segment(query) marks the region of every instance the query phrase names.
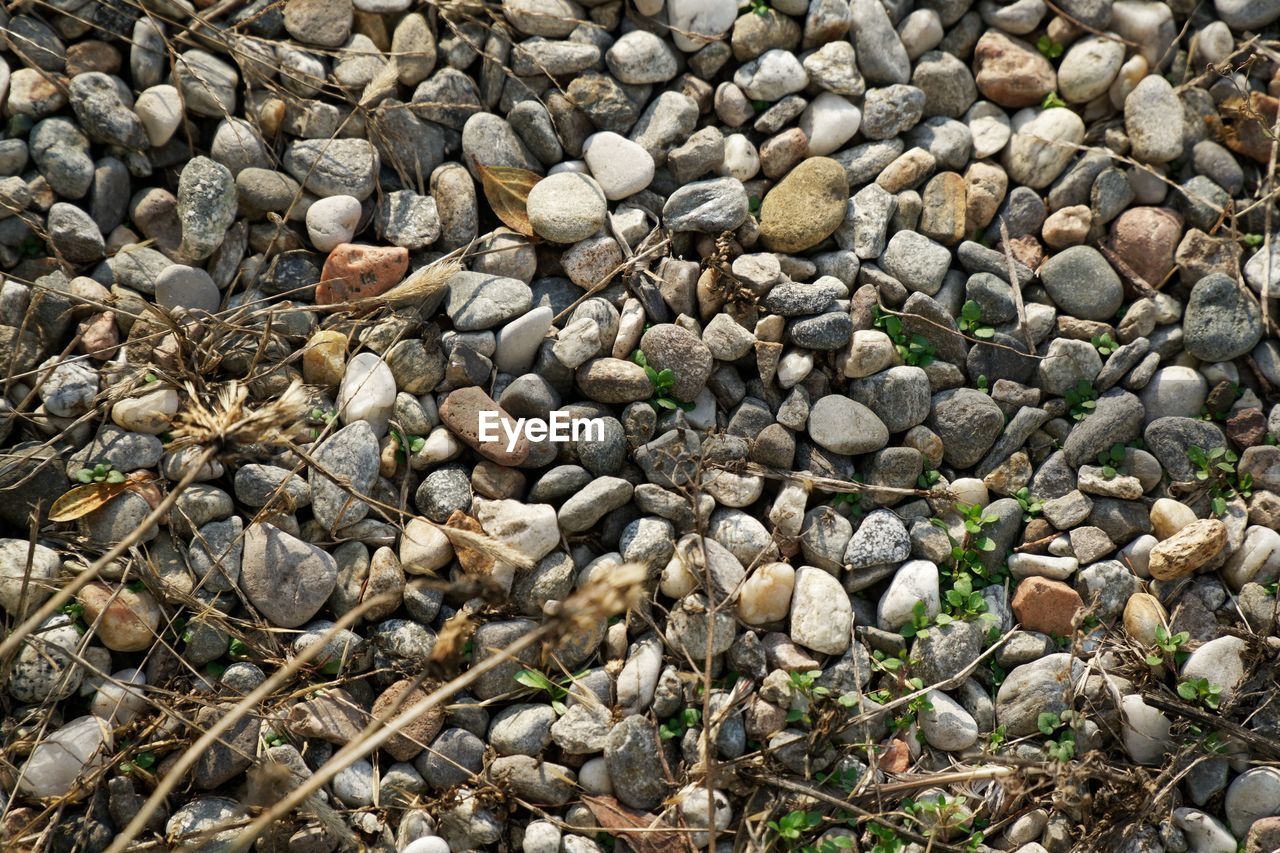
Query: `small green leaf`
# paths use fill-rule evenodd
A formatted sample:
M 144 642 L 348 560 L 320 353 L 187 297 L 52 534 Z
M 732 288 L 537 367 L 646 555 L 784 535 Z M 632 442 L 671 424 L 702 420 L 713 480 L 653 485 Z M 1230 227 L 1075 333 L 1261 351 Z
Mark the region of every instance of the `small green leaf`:
M 549 691 L 554 691 L 555 687 L 554 683 L 543 673 L 533 670 L 526 669 L 521 671 L 513 677 L 519 684 L 533 689 Z

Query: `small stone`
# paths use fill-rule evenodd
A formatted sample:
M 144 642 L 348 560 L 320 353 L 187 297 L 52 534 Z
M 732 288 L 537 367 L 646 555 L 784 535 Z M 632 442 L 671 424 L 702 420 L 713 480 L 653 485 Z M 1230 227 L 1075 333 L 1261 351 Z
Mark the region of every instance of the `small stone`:
M 1125 129 L 1128 135 L 1134 159 L 1148 163 L 1165 163 L 1181 155 L 1183 147 L 1183 125 L 1181 121 L 1170 121 L 1169 116 L 1177 116 L 1181 110 L 1181 104 L 1170 83 L 1157 73 L 1144 77 L 1125 99 L 1124 106 Z
M 77 595 L 77 601 L 83 606 L 86 623 L 94 625 L 97 636 L 108 649 L 125 652 L 138 651 L 149 648 L 155 640 L 161 614 L 155 598 L 146 590 L 134 591 L 126 587 L 114 589 L 104 583 L 96 582 L 85 586 Z
M 898 569 L 880 600 L 877 609 L 877 625 L 881 630 L 895 632 L 912 620 L 917 603 L 923 603 L 926 615 L 931 618 L 940 611 L 940 600 L 938 567 L 930 561 L 917 559 L 906 562 Z
M 1027 43 L 1007 36 L 997 30 L 990 30 L 979 39 L 974 51 L 975 82 L 983 96 L 1004 107 L 1026 107 L 1039 106 L 1046 96 L 1057 88 L 1057 75 L 1048 60 Z
M 607 210 L 606 196 L 600 184 L 590 176 L 569 172 L 562 172 L 540 180 L 529 193 L 527 203 L 528 218 L 536 233 L 543 238 L 559 243 L 574 243 L 592 236 L 603 226 Z
M 180 177 L 177 194 L 177 211 L 182 230 L 183 251 L 194 260 L 202 260 L 210 256 L 222 243 L 235 219 L 236 209 L 236 192 L 232 173 L 223 165 L 207 158 L 198 156 L 186 162 Z
M 309 238 L 316 249 L 323 252 L 330 252 L 353 238 L 362 214 L 360 200 L 348 195 L 334 195 L 316 201 L 307 209 L 306 222 Z
M 1013 135 L 1005 149 L 1003 163 L 1012 181 L 1034 189 L 1044 189 L 1058 177 L 1075 156 L 1077 146 L 1083 142 L 1085 130 L 1083 120 L 1071 109 L 1051 109 L 1040 111 L 1027 108 L 1014 115 L 1012 125 Z
M 1184 527 L 1172 536 L 1158 543 L 1151 551 L 1148 567 L 1150 574 L 1158 580 L 1175 580 L 1198 570 L 1211 562 L 1227 545 L 1227 529 L 1223 522 L 1216 519 L 1204 519 Z
M 456 330 L 465 332 L 491 329 L 525 313 L 531 308 L 532 292 L 527 284 L 517 279 L 460 270 L 449 279 L 445 309 Z
M 376 211 L 375 222 L 377 233 L 395 246 L 411 251 L 422 250 L 432 245 L 440 237 L 441 227 L 436 200 L 429 196 L 421 196 L 410 190 L 400 190 L 386 195 Z M 403 269 L 398 275 L 403 278 Z
M 213 313 L 217 311 L 221 303 L 221 294 L 212 278 L 205 270 L 180 264 L 174 264 L 165 269 L 155 281 L 155 292 L 157 304 L 169 310 L 182 308 Z
M 1062 311 L 1074 317 L 1089 320 L 1110 320 L 1121 306 L 1123 298 L 1123 289 L 1119 278 L 1103 256 L 1094 248 L 1087 246 L 1074 246 L 1049 258 L 1038 272 L 1050 296 Z
M 790 637 L 795 643 L 823 654 L 841 654 L 849 647 L 853 614 L 847 595 L 836 578 L 824 570 L 812 567 L 802 567 L 796 572 L 791 607 Z
M 890 436 L 884 424 L 872 411 L 861 404 L 841 395 L 828 395 L 813 403 L 808 422 L 808 431 L 811 438 L 820 445 L 833 452 L 852 455 L 879 450 L 887 445 Z
M 1262 338 L 1261 311 L 1257 302 L 1248 290 L 1238 284 L 1234 277 L 1222 274 L 1212 274 L 1202 279 L 1193 287 L 1185 310 L 1183 322 L 1184 345 L 1187 352 L 1204 361 L 1211 362 L 1229 361 L 1251 351 Z
M 0 606 L 7 612 L 16 616 L 20 616 L 40 605 L 53 594 L 52 579 L 57 576 L 62 564 L 57 552 L 47 546 L 18 539 L 0 539 Z M 25 608 L 19 607 L 24 597 L 25 586 Z M 30 553 L 30 573 L 26 570 Z
M 936 294 L 941 287 L 951 260 L 951 254 L 945 247 L 914 231 L 898 231 L 889 241 L 888 245 L 880 259 L 881 266 L 910 290 L 930 295 Z
M 396 399 L 396 381 L 389 366 L 374 353 L 364 352 L 355 356 L 348 362 L 336 399 L 339 416 L 343 424 L 352 424 L 362 421 L 368 423 L 376 435 L 380 436 L 386 433 Z
M 737 611 L 740 619 L 750 625 L 765 625 L 782 621 L 788 615 L 795 582 L 795 570 L 787 563 L 766 563 L 751 574 L 742 584 L 737 601 Z
M 381 295 L 392 288 L 402 280 L 408 267 L 408 250 L 398 246 L 374 246 L 343 243 L 334 248 L 326 259 L 321 275 L 322 279 L 316 290 L 316 302 L 325 305 L 365 299 Z
M 341 0 L 331 3 L 320 0 L 288 0 L 283 9 L 283 24 L 290 35 L 304 43 L 331 48 L 341 47 L 348 39 L 352 28 L 353 12 L 351 0 Z
M 252 604 L 274 625 L 286 628 L 298 627 L 312 618 L 324 604 L 335 587 L 337 579 L 337 564 L 331 555 L 268 524 L 254 524 L 245 529 L 241 575 L 241 587 Z
M 1074 630 L 1073 621 L 1077 611 L 1083 609 L 1083 602 L 1078 592 L 1063 583 L 1040 577 L 1029 577 L 1019 583 L 1011 605 L 1017 619 L 1025 629 L 1060 636 L 1071 636 Z
M 662 216 L 668 229 L 674 232 L 685 231 L 713 234 L 735 229 L 749 217 L 749 203 L 746 191 L 740 180 L 730 177 L 695 182 L 682 186 L 669 196 L 662 210 Z M 820 174 L 825 174 L 819 166 Z
M 82 779 L 103 767 L 110 759 L 115 744 L 110 725 L 95 716 L 82 716 L 68 722 L 38 742 L 23 766 L 21 774 L 21 790 L 31 796 L 42 798 L 60 797 L 73 790 Z
M 948 752 L 959 752 L 972 746 L 976 743 L 979 733 L 978 724 L 971 714 L 952 698 L 941 691 L 931 690 L 926 696 L 929 707 L 920 714 L 919 721 L 921 730 L 930 746 Z

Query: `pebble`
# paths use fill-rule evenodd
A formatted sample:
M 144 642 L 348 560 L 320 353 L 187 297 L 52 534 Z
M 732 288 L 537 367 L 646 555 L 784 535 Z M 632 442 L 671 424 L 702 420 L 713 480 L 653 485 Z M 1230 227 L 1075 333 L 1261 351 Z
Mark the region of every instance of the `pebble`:
M 308 236 L 313 246 L 319 251 L 330 252 L 342 244 L 348 243 L 353 239 L 361 217 L 362 211 L 359 199 L 346 195 L 335 195 L 314 201 L 307 209 L 306 222 Z
M 0 605 L 6 612 L 16 615 L 30 610 L 44 603 L 53 593 L 52 585 L 48 582 L 57 576 L 62 564 L 57 552 L 47 546 L 18 539 L 0 539 Z M 26 606 L 22 608 L 25 587 Z M 30 563 L 30 573 L 26 572 Z
M 531 308 L 532 292 L 527 284 L 517 279 L 465 271 L 459 271 L 450 278 L 445 303 L 445 310 L 458 332 L 479 331 L 494 328 L 523 314 Z
M 990 30 L 979 39 L 974 50 L 975 83 L 982 95 L 1000 106 L 1014 108 L 1038 106 L 1048 94 L 1057 89 L 1057 75 L 1052 65 L 1029 44 L 1007 36 L 997 30 Z
M 641 146 L 615 133 L 602 132 L 590 135 L 582 144 L 583 156 L 593 177 L 608 200 L 614 201 L 628 197 L 645 189 L 653 179 L 655 167 L 652 156 Z M 638 31 L 635 35 L 650 35 Z
M 169 310 L 181 308 L 212 313 L 217 311 L 221 303 L 221 294 L 212 278 L 205 270 L 181 264 L 174 264 L 165 269 L 155 281 L 155 292 L 157 304 Z
M 736 228 L 744 222 L 749 215 L 747 194 L 741 181 L 731 177 L 726 177 L 693 182 L 678 189 L 669 196 L 662 210 L 662 217 L 667 227 L 673 231 L 690 231 L 713 234 Z
M 1229 702 L 1245 675 L 1243 656 L 1245 649 L 1245 643 L 1241 638 L 1228 636 L 1215 639 L 1205 643 L 1191 653 L 1182 667 L 1182 677 L 1188 679 L 1206 678 L 1208 682 L 1221 688 L 1220 698 L 1222 702 Z
M 1202 279 L 1193 287 L 1185 309 L 1183 323 L 1184 345 L 1189 353 L 1204 361 L 1211 362 L 1229 361 L 1251 351 L 1262 338 L 1261 310 L 1253 296 L 1232 277 L 1222 274 L 1213 274 Z
M 1181 105 L 1170 83 L 1158 75 L 1148 75 L 1128 95 L 1124 102 L 1125 129 L 1129 137 L 1133 157 L 1143 163 L 1165 163 L 1181 155 L 1183 146 L 1183 122 L 1167 120 L 1169 115 L 1178 115 Z
M 1072 45 L 1064 55 L 1057 71 L 1057 83 L 1060 94 L 1068 103 L 1087 103 L 1105 94 L 1118 75 L 1125 56 L 1124 45 L 1111 39 L 1100 36 L 1088 36 Z
M 207 258 L 222 244 L 228 230 L 234 221 L 236 212 L 236 195 L 232 173 L 223 165 L 204 157 L 195 157 L 184 166 L 178 183 L 177 200 L 177 213 L 182 230 L 182 247 L 185 254 L 197 261 Z
M 931 747 L 948 752 L 960 752 L 976 744 L 979 733 L 978 723 L 968 711 L 948 695 L 937 690 L 930 690 L 925 697 L 929 707 L 919 715 L 920 730 Z
M 1170 735 L 1172 721 L 1162 712 L 1146 704 L 1139 695 L 1127 695 L 1121 699 L 1121 708 L 1124 716 L 1123 739 L 1125 749 L 1131 759 L 1140 764 L 1159 765 L 1172 746 Z
M 1227 544 L 1227 530 L 1223 522 L 1216 519 L 1203 519 L 1183 527 L 1176 533 L 1160 542 L 1151 550 L 1147 569 L 1157 580 L 1174 580 L 1197 571 L 1216 557 Z
M 405 248 L 343 243 L 337 246 L 328 254 L 321 272 L 321 280 L 316 289 L 317 304 L 327 305 L 370 298 L 384 294 L 403 279 L 408 266 L 408 252 Z
M 335 587 L 337 580 L 337 564 L 331 555 L 269 524 L 252 524 L 245 530 L 240 585 L 248 599 L 274 626 L 290 628 L 304 624 L 317 613 Z
M 850 32 L 854 36 L 859 69 L 871 84 L 906 83 L 910 76 L 910 59 L 883 6 L 874 0 L 854 0 L 850 3 L 851 21 Z
M 1001 159 L 1009 176 L 1014 182 L 1035 189 L 1044 189 L 1060 175 L 1076 154 L 1076 146 L 1083 142 L 1085 129 L 1082 119 L 1072 110 L 1059 108 L 1040 111 L 1027 109 L 1017 112 L 1012 118 L 1011 127 L 1012 135 Z
M 995 712 L 998 723 L 1005 726 L 1008 734 L 1015 737 L 1038 732 L 1038 716 L 1042 713 L 1060 713 L 1069 707 L 1068 698 L 1072 693 L 1072 687 L 1083 675 L 1083 664 L 1066 653 L 1054 653 L 1027 664 L 1016 667 L 1010 671 L 997 691 Z
M 527 205 L 528 218 L 534 230 L 539 236 L 557 243 L 574 243 L 592 236 L 603 226 L 607 211 L 605 194 L 600 184 L 590 176 L 564 171 L 540 180 L 529 193 Z
M 1111 318 L 1120 307 L 1123 297 L 1123 289 L 1119 278 L 1101 254 L 1090 246 L 1075 246 L 1064 250 L 1046 261 L 1039 273 L 1046 290 L 1062 311 L 1080 319 L 1103 320 Z
M 339 386 L 336 401 L 339 417 L 344 424 L 367 423 L 375 435 L 380 437 L 386 433 L 396 399 L 396 382 L 391 370 L 383 359 L 372 353 L 364 352 L 356 355 L 347 363 L 345 373 Z
M 60 797 L 73 790 L 86 774 L 95 772 L 108 762 L 115 743 L 110 726 L 96 716 L 82 716 L 68 722 L 46 736 L 32 751 L 23 767 L 21 778 L 21 790 L 33 796 L 43 798 Z
M 868 408 L 846 397 L 838 395 L 828 395 L 816 401 L 811 409 L 808 424 L 808 434 L 816 443 L 833 452 L 851 455 L 870 452 L 881 449 L 888 443 L 889 433 L 883 422 Z
M 94 625 L 96 635 L 108 649 L 125 652 L 139 651 L 150 647 L 155 640 L 161 617 L 160 609 L 154 597 L 146 590 L 137 591 L 127 588 L 114 589 L 105 583 L 96 582 L 83 587 L 76 597 L 83 609 L 85 623 Z
M 790 637 L 795 643 L 823 654 L 841 654 L 849 647 L 853 614 L 848 598 L 836 578 L 824 570 L 805 566 L 796 571 L 791 606 Z
M 766 195 L 761 206 L 760 233 L 764 244 L 773 251 L 796 252 L 814 246 L 834 232 L 844 219 L 848 188 L 844 169 L 835 161 L 827 158 L 812 157 L 793 170 Z
M 940 611 L 939 580 L 937 566 L 930 561 L 917 559 L 906 562 L 896 571 L 887 589 L 880 599 L 876 613 L 877 627 L 886 631 L 896 631 L 911 621 L 916 603 L 921 601 L 925 606 L 925 614 L 931 618 Z

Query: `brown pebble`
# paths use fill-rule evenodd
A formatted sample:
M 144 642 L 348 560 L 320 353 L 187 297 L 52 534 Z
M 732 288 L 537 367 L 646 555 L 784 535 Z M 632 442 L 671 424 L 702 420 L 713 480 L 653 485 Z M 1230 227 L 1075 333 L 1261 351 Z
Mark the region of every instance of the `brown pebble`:
M 1019 583 L 1011 605 L 1015 617 L 1024 629 L 1060 636 L 1070 636 L 1074 631 L 1073 619 L 1084 604 L 1079 594 L 1067 584 L 1041 577 L 1029 577 Z
M 408 250 L 402 247 L 378 246 L 344 243 L 334 248 L 326 260 L 322 272 L 322 279 L 316 290 L 316 301 L 320 306 L 381 295 L 403 280 L 408 267 Z
M 1150 553 L 1148 568 L 1151 575 L 1158 580 L 1173 580 L 1192 573 L 1209 564 L 1227 545 L 1227 530 L 1224 523 L 1216 519 L 1201 519 L 1183 528 L 1172 536 L 1158 543 Z
M 439 409 L 440 419 L 448 429 L 483 456 L 501 465 L 518 466 L 529 456 L 530 448 L 528 438 L 521 434 L 509 452 L 507 429 L 515 430 L 516 419 L 506 412 L 479 387 L 472 386 L 456 390 L 450 393 Z M 491 432 L 499 438 L 495 441 L 480 441 L 480 424 L 481 412 L 497 412 L 497 427 Z

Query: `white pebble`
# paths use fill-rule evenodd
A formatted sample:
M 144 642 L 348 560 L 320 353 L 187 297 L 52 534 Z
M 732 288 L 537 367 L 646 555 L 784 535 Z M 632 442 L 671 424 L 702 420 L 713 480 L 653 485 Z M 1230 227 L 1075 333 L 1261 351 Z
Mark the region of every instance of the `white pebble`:
M 306 222 L 309 237 L 314 247 L 321 252 L 329 252 L 340 244 L 350 242 L 353 238 L 361 217 L 362 208 L 358 199 L 348 195 L 334 195 L 315 201 L 307 211 Z

